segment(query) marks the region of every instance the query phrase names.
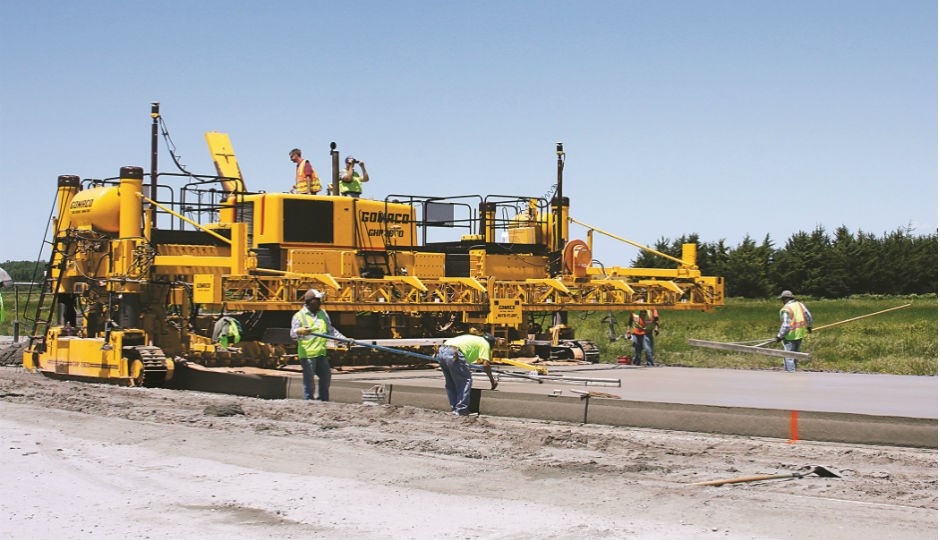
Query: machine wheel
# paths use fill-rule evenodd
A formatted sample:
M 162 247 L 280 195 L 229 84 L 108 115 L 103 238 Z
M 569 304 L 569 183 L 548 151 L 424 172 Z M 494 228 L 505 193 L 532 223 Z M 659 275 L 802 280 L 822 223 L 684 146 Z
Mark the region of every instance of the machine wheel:
M 128 372 L 132 386 L 143 387 L 160 387 L 166 382 L 168 370 L 167 360 L 162 350 L 157 347 L 140 345 L 125 347 L 124 352 L 128 362 Z
M 600 355 L 599 349 L 593 341 L 587 340 L 562 340 L 555 346 L 550 346 L 550 350 L 548 358 L 552 360 L 563 360 L 586 361 L 592 363 L 598 363 Z
M 587 340 L 575 340 L 575 341 L 582 351 L 583 359 L 591 363 L 598 363 L 600 359 L 600 351 L 598 346 L 593 341 Z

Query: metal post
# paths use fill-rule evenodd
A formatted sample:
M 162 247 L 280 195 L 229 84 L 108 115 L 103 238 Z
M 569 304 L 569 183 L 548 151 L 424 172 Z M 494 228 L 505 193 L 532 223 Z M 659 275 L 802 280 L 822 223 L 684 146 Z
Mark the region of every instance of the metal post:
M 19 340 L 19 322 L 18 315 L 19 311 L 18 304 L 18 289 L 16 283 L 14 282 L 14 302 L 15 309 L 14 313 L 13 330 L 13 340 L 16 344 Z
M 554 246 L 556 250 L 560 252 L 564 246 L 564 239 L 562 238 L 563 230 L 563 179 L 564 159 L 565 155 L 562 142 L 556 143 L 557 165 L 557 181 L 555 203 L 556 201 L 555 229 L 556 229 Z
M 335 142 L 331 142 L 330 145 L 331 164 L 332 170 L 331 179 L 332 191 L 332 195 L 339 196 L 339 168 L 340 164 L 339 159 L 339 153 Z
M 154 200 L 158 200 L 157 193 L 158 146 L 158 136 L 159 102 L 152 102 L 152 106 L 151 115 L 153 120 L 151 134 L 151 157 L 150 188 L 149 192 L 145 195 Z M 148 205 L 147 211 L 150 227 L 154 226 L 155 209 L 152 205 Z

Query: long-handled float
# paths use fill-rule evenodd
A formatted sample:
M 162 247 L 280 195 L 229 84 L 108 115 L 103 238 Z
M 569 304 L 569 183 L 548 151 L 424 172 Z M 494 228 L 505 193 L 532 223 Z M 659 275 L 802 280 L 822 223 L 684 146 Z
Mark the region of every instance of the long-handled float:
M 560 383 L 590 386 L 604 386 L 621 387 L 620 379 L 610 378 L 574 377 L 563 375 L 549 374 L 527 364 L 513 361 L 512 365 L 519 367 L 527 366 L 529 369 L 525 372 L 518 372 L 501 369 L 492 369 L 492 372 L 504 376 L 534 381 L 540 383 L 548 381 L 555 383 Z M 319 337 L 346 344 L 366 347 L 385 352 L 413 357 L 431 363 L 438 363 L 435 357 L 411 351 L 376 344 L 365 341 L 361 341 L 324 334 L 312 332 L 308 335 Z M 483 366 L 476 364 L 470 364 L 471 369 L 482 370 Z M 496 362 L 503 362 L 502 358 Z
M 765 348 L 765 346 L 776 341 L 772 338 L 768 340 L 756 340 L 728 343 L 691 339 L 687 340 L 690 346 L 723 350 L 733 352 L 740 352 L 779 357 L 792 358 L 799 360 L 809 360 L 810 353 L 794 352 L 777 349 Z M 875 312 L 820 326 L 814 328 L 814 333 L 830 328 L 862 319 L 906 308 L 913 305 L 911 303 Z M 747 343 L 757 343 L 751 346 Z

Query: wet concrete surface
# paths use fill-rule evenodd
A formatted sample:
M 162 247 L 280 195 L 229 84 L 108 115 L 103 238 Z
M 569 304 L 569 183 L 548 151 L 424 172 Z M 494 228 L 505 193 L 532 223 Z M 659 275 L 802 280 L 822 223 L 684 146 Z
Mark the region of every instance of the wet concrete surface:
M 932 419 L 938 419 L 938 379 L 934 377 L 832 373 L 799 371 L 793 374 L 782 371 L 616 366 L 599 364 L 587 366 L 562 366 L 549 368 L 551 373 L 584 378 L 606 378 L 620 380 L 621 387 L 575 385 L 549 381 L 540 383 L 500 377 L 498 390 L 527 394 L 547 395 L 560 390 L 563 396 L 575 396 L 571 390 L 606 392 L 633 401 L 845 413 Z M 334 375 L 334 381 L 345 379 L 378 383 L 391 382 L 418 386 L 443 387 L 443 377 L 438 371 L 422 372 L 368 373 Z M 476 388 L 490 388 L 485 377 L 473 383 Z
M 471 410 L 483 416 L 507 416 L 549 421 L 558 421 L 801 440 L 937 448 L 938 384 L 936 377 L 779 371 L 617 366 L 604 364 L 580 366 L 554 366 L 549 374 L 600 381 L 620 381 L 620 386 L 569 384 L 557 380 L 540 383 L 501 376 L 498 389 L 491 392 L 487 378 L 475 379 Z M 338 370 L 332 376 L 331 399 L 338 402 L 363 403 L 378 390 L 384 397 L 379 403 L 449 411 L 442 375 L 436 369 L 395 371 Z M 272 398 L 302 399 L 302 385 L 298 365 L 275 371 L 252 368 L 207 369 L 196 366 L 179 371 L 181 388 Z
M 937 448 L 938 377 L 813 372 L 809 371 L 707 369 L 672 367 L 640 367 L 606 364 L 549 367 L 550 376 L 596 380 L 597 384 L 574 384 L 570 381 L 547 380 L 540 382 L 499 375 L 499 389 L 491 392 L 488 381 L 482 373 L 477 374 L 472 408 L 483 415 L 510 416 L 538 419 L 811 440 Z M 363 393 L 377 385 L 387 392 L 385 403 L 448 410 L 443 377 L 437 369 L 378 371 L 343 369 L 334 371 L 331 392 L 333 401 L 363 403 Z M 252 368 L 205 368 L 194 365 L 179 370 L 171 387 L 276 399 L 303 397 L 299 365 L 280 370 Z M 586 392 L 605 393 L 614 399 L 598 395 L 583 399 Z M 614 380 L 620 386 L 600 383 Z

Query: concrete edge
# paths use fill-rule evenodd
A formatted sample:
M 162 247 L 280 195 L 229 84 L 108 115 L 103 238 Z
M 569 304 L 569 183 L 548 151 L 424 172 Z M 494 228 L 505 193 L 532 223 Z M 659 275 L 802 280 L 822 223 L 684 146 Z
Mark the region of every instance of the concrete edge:
M 593 398 L 554 396 L 474 389 L 471 401 L 471 411 L 484 415 L 655 429 L 826 442 L 931 448 L 938 449 L 938 420 L 932 419 L 880 416 L 846 413 L 765 409 Z M 271 399 L 302 399 L 302 380 L 297 376 L 235 373 L 201 369 L 183 369 L 173 381 L 175 388 Z M 390 383 L 377 385 L 372 382 L 334 380 L 330 386 L 331 399 L 336 402 L 363 404 L 363 392 L 380 385 L 385 394 L 387 404 L 448 411 L 449 407 L 442 382 L 439 388 Z
M 589 423 L 722 434 L 827 442 L 933 448 L 938 448 L 938 424 L 936 419 L 926 419 L 829 412 L 767 409 L 614 400 L 610 399 L 591 399 L 588 417 Z

